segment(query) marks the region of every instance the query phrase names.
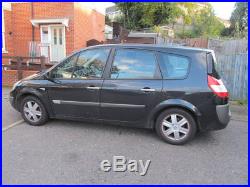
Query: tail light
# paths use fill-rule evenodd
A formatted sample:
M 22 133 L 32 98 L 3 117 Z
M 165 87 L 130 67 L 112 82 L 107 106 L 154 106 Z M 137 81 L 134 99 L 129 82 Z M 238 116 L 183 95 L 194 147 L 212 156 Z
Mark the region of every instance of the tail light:
M 221 79 L 219 80 L 209 75 L 208 76 L 208 85 L 210 89 L 214 92 L 214 94 L 221 98 L 228 98 L 229 96 L 229 94 Z

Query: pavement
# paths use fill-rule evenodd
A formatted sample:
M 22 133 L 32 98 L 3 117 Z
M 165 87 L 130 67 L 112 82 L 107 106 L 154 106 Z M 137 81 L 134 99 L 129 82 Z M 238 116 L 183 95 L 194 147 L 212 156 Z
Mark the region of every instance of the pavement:
M 222 130 L 203 133 L 199 133 L 194 140 L 183 146 L 176 146 L 167 144 L 158 138 L 155 132 L 151 130 L 96 124 L 89 124 L 77 122 L 57 120 L 51 120 L 46 125 L 38 127 L 30 126 L 23 122 L 20 114 L 10 107 L 7 97 L 9 89 L 3 88 L 2 97 L 2 137 L 3 158 L 2 165 L 2 183 L 5 184 L 248 184 L 248 129 L 247 116 L 243 112 L 247 114 L 245 109 L 239 110 L 233 109 L 233 118 L 226 129 Z M 136 172 L 103 172 L 100 168 L 100 164 L 102 160 L 107 160 L 112 161 L 113 156 L 119 155 L 125 156 L 127 159 L 140 160 L 152 160 L 147 173 L 145 176 L 141 176 Z
M 19 121 L 23 119 L 22 118 L 20 114 L 16 112 L 16 110 L 10 105 L 8 97 L 9 97 L 9 94 L 10 88 L 6 87 L 3 87 L 2 90 L 2 127 L 8 127 L 9 125 Z

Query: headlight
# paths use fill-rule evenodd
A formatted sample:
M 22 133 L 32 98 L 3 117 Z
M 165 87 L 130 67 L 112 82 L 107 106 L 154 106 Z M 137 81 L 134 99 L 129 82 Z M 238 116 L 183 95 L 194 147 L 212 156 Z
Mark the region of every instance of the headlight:
M 15 83 L 14 84 L 12 88 L 13 91 L 20 83 L 22 81 L 20 80 Z

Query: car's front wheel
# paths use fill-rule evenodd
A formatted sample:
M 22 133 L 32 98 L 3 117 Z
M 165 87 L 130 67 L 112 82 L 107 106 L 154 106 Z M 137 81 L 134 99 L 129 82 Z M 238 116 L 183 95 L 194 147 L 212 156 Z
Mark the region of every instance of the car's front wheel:
M 48 115 L 46 110 L 42 102 L 37 98 L 33 96 L 27 96 L 22 100 L 21 107 L 21 111 L 23 119 L 29 124 L 35 126 L 39 126 L 44 124 L 48 119 Z
M 196 123 L 193 117 L 189 113 L 184 110 L 177 108 L 172 108 L 174 109 L 169 109 L 162 112 L 158 117 L 156 121 L 156 125 L 155 126 L 157 134 L 164 140 L 169 143 L 172 144 L 178 145 L 183 144 L 191 140 L 195 135 L 197 130 Z

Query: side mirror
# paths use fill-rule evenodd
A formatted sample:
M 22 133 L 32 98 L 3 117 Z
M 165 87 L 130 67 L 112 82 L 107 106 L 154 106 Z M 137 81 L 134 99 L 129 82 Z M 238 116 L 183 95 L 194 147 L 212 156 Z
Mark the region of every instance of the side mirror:
M 51 78 L 51 74 L 52 73 L 48 72 L 44 74 L 44 78 L 48 80 L 52 79 Z
M 61 84 L 61 81 L 57 80 L 52 77 L 52 75 L 51 71 L 49 72 L 47 72 L 44 76 L 45 79 L 57 84 Z
M 44 78 L 47 80 L 52 81 L 50 82 L 54 82 L 54 80 L 51 75 L 51 72 L 46 72 L 48 73 L 44 74 Z

